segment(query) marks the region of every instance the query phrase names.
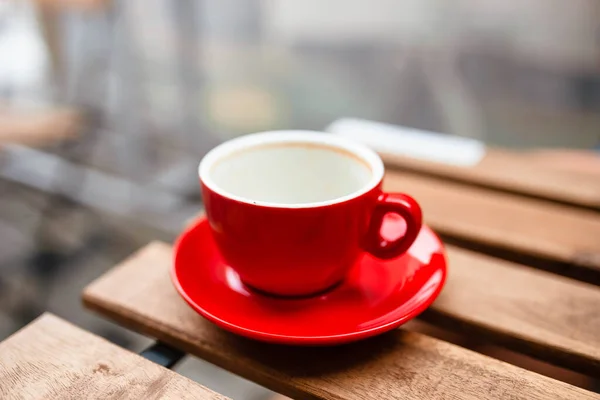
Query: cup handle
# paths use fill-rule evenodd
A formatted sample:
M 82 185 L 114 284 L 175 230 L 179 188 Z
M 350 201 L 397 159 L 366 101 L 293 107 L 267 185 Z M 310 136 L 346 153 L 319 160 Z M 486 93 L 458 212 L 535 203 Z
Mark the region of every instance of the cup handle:
M 415 240 L 421 229 L 422 223 L 422 212 L 418 203 L 411 197 L 405 194 L 397 193 L 383 193 L 378 197 L 376 206 L 372 216 L 369 229 L 367 234 L 365 250 L 380 259 L 388 259 L 396 257 L 408 250 Z M 392 241 L 388 241 L 381 236 L 381 229 L 385 216 L 389 213 L 393 213 L 402 217 L 406 223 L 406 231 L 403 236 Z

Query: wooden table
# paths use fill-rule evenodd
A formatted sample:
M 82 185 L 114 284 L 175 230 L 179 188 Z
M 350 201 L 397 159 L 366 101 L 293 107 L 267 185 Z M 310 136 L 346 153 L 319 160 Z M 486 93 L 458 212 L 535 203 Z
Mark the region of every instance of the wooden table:
M 482 347 L 494 346 L 495 354 L 519 354 L 587 376 L 587 389 L 594 389 L 593 379 L 600 379 L 600 195 L 600 180 L 587 177 L 551 174 L 522 160 L 508 172 L 492 168 L 494 159 L 468 169 L 448 168 L 386 157 L 388 168 L 385 184 L 387 189 L 412 193 L 422 205 L 426 222 L 442 235 L 448 246 L 449 276 L 443 292 L 431 307 L 419 317 L 421 324 L 412 323 L 384 335 L 348 345 L 334 347 L 304 348 L 266 344 L 239 337 L 219 329 L 192 311 L 177 294 L 168 276 L 173 252 L 170 245 L 159 242 L 150 243 L 87 287 L 83 294 L 84 304 L 89 308 L 129 328 L 152 337 L 169 346 L 202 358 L 232 372 L 293 398 L 310 399 L 488 399 L 600 399 L 599 394 L 532 371 L 482 354 Z M 561 184 L 577 180 L 587 187 L 561 194 Z

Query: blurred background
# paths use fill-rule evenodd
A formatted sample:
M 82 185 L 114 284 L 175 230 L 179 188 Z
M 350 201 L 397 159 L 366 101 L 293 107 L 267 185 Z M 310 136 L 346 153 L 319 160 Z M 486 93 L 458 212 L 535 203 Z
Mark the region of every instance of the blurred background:
M 196 170 L 200 158 L 217 143 L 245 133 L 274 129 L 323 129 L 339 117 L 354 117 L 481 140 L 489 145 L 519 149 L 542 148 L 592 149 L 600 144 L 600 3 L 596 0 L 483 1 L 479 0 L 200 0 L 196 1 L 156 0 L 0 0 L 0 341 L 47 309 L 136 352 L 151 342 L 84 311 L 79 303 L 81 288 L 150 240 L 172 241 L 186 221 L 201 210 Z M 190 357 L 177 371 L 235 399 L 262 399 L 270 394 L 264 389 Z

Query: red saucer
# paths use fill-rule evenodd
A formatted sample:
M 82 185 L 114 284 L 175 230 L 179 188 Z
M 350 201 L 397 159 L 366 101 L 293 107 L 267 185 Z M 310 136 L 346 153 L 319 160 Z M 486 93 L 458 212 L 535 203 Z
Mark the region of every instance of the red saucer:
M 240 335 L 263 341 L 289 344 L 312 345 L 341 344 L 376 335 L 397 327 L 418 315 L 432 303 L 442 289 L 446 276 L 446 262 L 443 244 L 430 227 L 424 226 L 415 242 L 407 253 L 393 260 L 382 261 L 366 254 L 357 262 L 344 282 L 324 294 L 308 298 L 296 299 L 277 298 L 258 293 L 246 287 L 240 280 L 234 269 L 224 263 L 213 240 L 206 219 L 202 218 L 182 234 L 175 246 L 174 265 L 171 272 L 172 279 L 178 292 L 195 311 L 222 328 Z M 384 226 L 384 237 L 392 231 L 401 231 L 405 227 L 390 218 Z

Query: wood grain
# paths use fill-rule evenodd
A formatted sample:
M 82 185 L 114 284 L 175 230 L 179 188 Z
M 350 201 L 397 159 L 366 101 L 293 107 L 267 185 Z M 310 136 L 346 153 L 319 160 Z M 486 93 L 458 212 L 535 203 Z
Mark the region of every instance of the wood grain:
M 448 329 L 490 338 L 508 347 L 558 365 L 579 371 L 600 378 L 600 288 L 595 286 L 450 246 L 447 252 L 450 267 L 445 288 L 434 304 L 421 318 Z
M 76 327 L 50 314 L 45 314 L 0 344 L 0 400 L 55 399 L 145 399 L 225 399 L 225 398 L 192 381 Z
M 472 167 L 462 167 L 430 162 L 389 154 L 380 154 L 388 169 L 395 168 L 407 171 L 441 177 L 461 182 L 554 201 L 592 209 L 600 210 L 600 183 L 597 176 L 554 169 L 548 167 L 538 162 L 535 152 L 530 156 L 526 153 L 513 152 L 499 149 L 488 149 L 485 157 L 480 163 Z
M 161 243 L 152 243 L 86 288 L 83 296 L 86 306 L 130 328 L 157 338 L 283 394 L 296 398 L 319 399 L 449 398 L 462 399 L 507 398 L 539 399 L 546 398 L 567 399 L 600 398 L 599 396 L 481 355 L 448 343 L 416 333 L 398 330 L 367 340 L 345 346 L 308 348 L 271 345 L 252 341 L 224 332 L 205 320 L 188 307 L 176 292 L 170 281 L 168 272 L 172 257 L 171 247 Z
M 463 184 L 425 177 L 409 173 L 389 172 L 384 182 L 384 188 L 389 191 L 399 191 L 409 193 L 417 199 L 423 208 L 425 221 L 440 233 L 448 238 L 460 241 L 461 245 L 476 248 L 481 245 L 486 246 L 493 251 L 498 249 L 498 256 L 503 251 L 519 260 L 520 257 L 539 262 L 536 266 L 551 269 L 589 282 L 600 283 L 600 213 L 596 212 L 505 193 L 501 193 Z

